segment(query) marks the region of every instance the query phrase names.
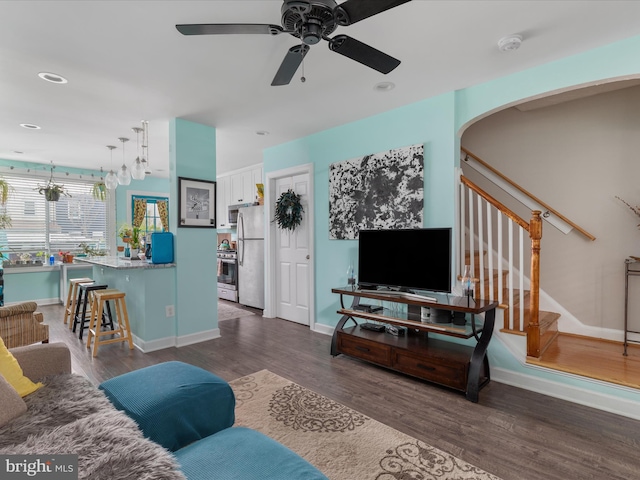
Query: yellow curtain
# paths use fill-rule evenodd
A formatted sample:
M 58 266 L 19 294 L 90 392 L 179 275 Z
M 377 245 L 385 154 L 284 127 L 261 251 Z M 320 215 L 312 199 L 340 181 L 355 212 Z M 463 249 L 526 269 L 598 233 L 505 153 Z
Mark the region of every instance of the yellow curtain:
M 169 222 L 168 216 L 167 201 L 159 200 L 156 203 L 160 217 L 163 229 L 165 232 L 169 231 L 169 225 L 168 220 Z
M 143 199 L 134 199 L 134 211 L 133 226 L 139 228 L 146 215 L 147 200 Z

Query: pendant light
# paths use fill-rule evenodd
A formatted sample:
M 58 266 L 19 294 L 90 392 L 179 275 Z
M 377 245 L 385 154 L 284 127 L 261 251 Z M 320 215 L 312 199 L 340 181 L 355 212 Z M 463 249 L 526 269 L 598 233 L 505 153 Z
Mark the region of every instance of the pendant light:
M 129 139 L 124 137 L 117 138 L 122 142 L 123 154 L 123 163 L 117 174 L 117 178 L 120 185 L 129 185 L 131 182 L 131 175 L 128 168 L 126 167 L 125 160 L 125 147 L 124 149 L 125 142 L 129 141 Z
M 118 183 L 118 179 L 113 169 L 113 151 L 116 147 L 112 145 L 107 145 L 107 147 L 110 151 L 111 160 L 110 169 L 109 173 L 105 177 L 104 182 L 107 189 L 113 190 L 117 187 Z
M 145 174 L 150 176 L 151 172 L 148 153 L 148 121 L 144 120 L 142 122 L 143 129 L 142 140 L 142 154 L 141 161 L 145 168 Z
M 136 133 L 137 139 L 137 155 L 131 170 L 131 178 L 138 180 L 144 180 L 145 176 L 145 167 L 142 163 L 140 156 L 139 133 L 144 130 L 139 127 L 133 127 L 132 130 Z

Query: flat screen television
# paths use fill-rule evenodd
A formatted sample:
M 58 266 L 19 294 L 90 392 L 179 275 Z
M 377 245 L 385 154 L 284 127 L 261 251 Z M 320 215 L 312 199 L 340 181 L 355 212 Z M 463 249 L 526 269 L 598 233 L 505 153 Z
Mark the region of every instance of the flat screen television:
M 452 228 L 424 228 L 422 229 L 376 230 L 359 230 L 358 269 L 358 283 L 361 288 L 387 287 L 404 291 L 412 291 L 451 292 Z

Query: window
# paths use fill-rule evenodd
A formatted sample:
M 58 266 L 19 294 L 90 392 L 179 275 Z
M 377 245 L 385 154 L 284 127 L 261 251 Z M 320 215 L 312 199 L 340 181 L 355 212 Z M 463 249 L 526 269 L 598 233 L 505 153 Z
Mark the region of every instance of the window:
M 146 211 L 145 216 L 140 227 L 141 231 L 146 233 L 159 232 L 163 232 L 163 227 L 161 219 L 161 214 L 158 207 L 158 202 L 163 202 L 168 206 L 168 198 L 166 197 L 142 195 L 131 195 L 131 218 L 135 218 L 135 204 L 136 200 L 142 200 L 146 201 Z M 168 211 L 166 217 L 168 220 Z
M 5 256 L 15 260 L 20 253 L 27 252 L 33 254 L 38 252 L 55 253 L 62 251 L 80 252 L 80 243 L 85 243 L 97 249 L 106 249 L 107 221 L 106 203 L 95 200 L 92 195 L 93 182 L 65 178 L 63 184 L 70 196 L 62 195 L 58 202 L 47 202 L 44 196 L 38 192 L 38 187 L 46 184 L 46 180 L 38 177 L 15 174 L 3 174 L 4 178 L 11 185 L 12 189 L 9 199 L 3 209 L 11 220 L 11 226 L 0 231 L 0 246 Z

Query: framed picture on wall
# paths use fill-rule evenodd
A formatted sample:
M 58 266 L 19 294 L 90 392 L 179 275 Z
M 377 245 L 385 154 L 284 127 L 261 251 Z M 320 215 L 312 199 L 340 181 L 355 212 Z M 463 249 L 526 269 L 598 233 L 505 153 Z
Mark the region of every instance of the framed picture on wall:
M 179 227 L 191 227 L 216 228 L 216 181 L 210 181 L 179 177 L 178 201 L 179 213 Z

